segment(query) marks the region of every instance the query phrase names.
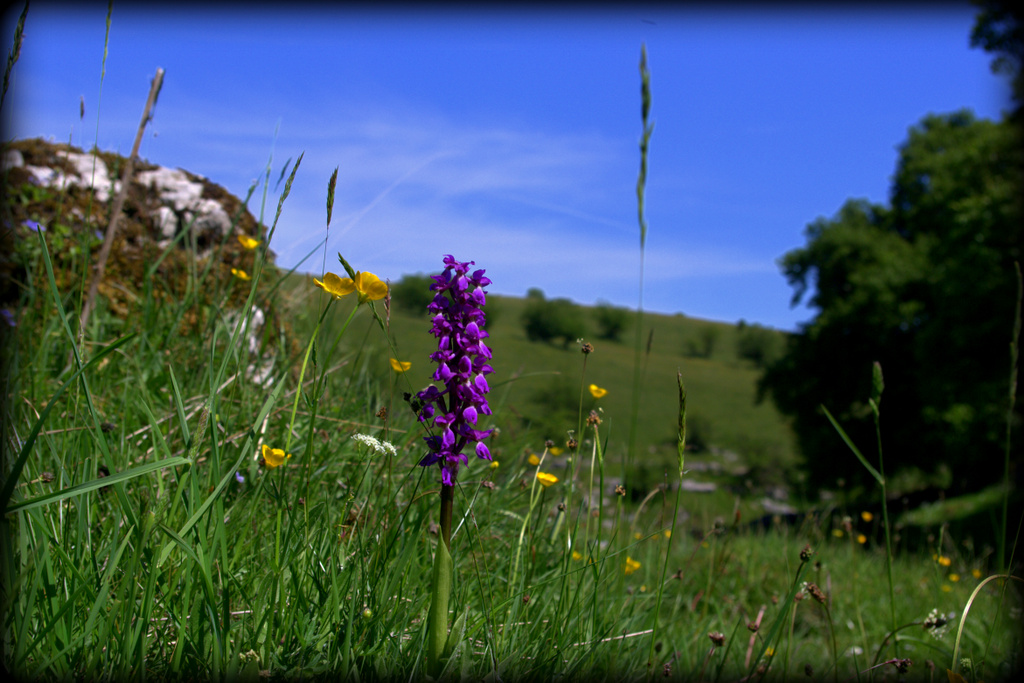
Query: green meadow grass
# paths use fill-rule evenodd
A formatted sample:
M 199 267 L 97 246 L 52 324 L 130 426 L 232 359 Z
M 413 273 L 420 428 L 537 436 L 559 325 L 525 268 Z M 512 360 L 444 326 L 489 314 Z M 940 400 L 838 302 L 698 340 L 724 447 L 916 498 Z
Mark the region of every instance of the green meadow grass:
M 214 322 L 199 337 L 169 334 L 181 317 L 173 301 L 141 301 L 139 314 L 122 321 L 100 306 L 85 344 L 73 334 L 73 292 L 27 283 L 15 328 L 7 330 L 4 470 L 21 461 L 3 519 L 4 665 L 25 678 L 127 680 L 346 677 L 374 680 L 422 679 L 428 579 L 436 537 L 437 473 L 418 467 L 422 431 L 401 394 L 421 386 L 409 376 L 428 373 L 426 320 L 389 318 L 399 357 L 414 364 L 405 376 L 386 370 L 391 353 L 364 305 L 330 359 L 325 354 L 353 302 L 342 301 L 330 311 L 299 402 L 288 463 L 272 470 L 256 463 L 259 444 L 284 447 L 304 343 L 326 301 L 312 286 L 274 287 L 284 275 L 267 263 L 254 284 L 228 280 L 223 288 L 252 287 L 248 305 L 269 293 L 301 343 L 264 346 L 275 359 L 274 383 L 263 387 L 245 376 L 252 358 L 224 303 L 199 316 Z M 667 674 L 674 680 L 736 680 L 767 664 L 766 678 L 804 677 L 808 665 L 812 680 L 894 679 L 895 665 L 871 666 L 899 657 L 911 658 L 914 677 L 941 680 L 953 662 L 954 630 L 937 639 L 921 625 L 934 609 L 958 625 L 972 590 L 994 571 L 991 555 L 944 537 L 935 540 L 933 557 L 902 553 L 895 558 L 899 652 L 890 641 L 884 551 L 876 546 L 877 526 L 856 518 L 848 534 L 824 519 L 754 529 L 709 515 L 700 494 L 682 494 L 689 519 L 673 528 L 673 493 L 653 487 L 642 506 L 614 493 L 614 445 L 598 453 L 621 408 L 609 400 L 602 424 L 589 428 L 571 466 L 567 454 L 541 462 L 561 479 L 548 489 L 538 485 L 526 453 L 545 454 L 540 434 L 504 428 L 495 440 L 495 470 L 477 460 L 463 470 L 455 504 L 453 622 L 463 614 L 445 675 L 496 679 L 635 680 Z M 993 581 L 981 589 L 965 622 L 959 654 L 975 663 L 977 679 L 998 680 L 1018 664 L 1020 593 Z M 513 374 L 563 369 L 578 386 L 583 354 L 542 346 L 531 364 L 501 365 L 498 343 L 492 403 L 499 423 L 515 405 Z M 586 381 L 618 387 L 602 344 L 588 360 Z M 495 334 L 516 346 L 513 300 L 501 299 Z M 379 436 L 397 446 L 395 457 L 373 453 L 350 438 L 355 432 Z M 790 597 L 806 580 L 821 586 L 828 602 Z M 686 374 L 689 412 L 702 405 L 699 383 Z M 659 378 L 653 350 L 646 383 Z M 40 250 L 38 272 L 48 272 L 49 255 Z M 723 633 L 725 645 L 714 647 L 708 633 Z M 808 543 L 816 553 L 804 563 L 800 552 Z
M 4 354 L 0 502 L 0 604 L 3 667 L 22 680 L 425 680 L 431 569 L 439 540 L 437 468 L 421 469 L 423 428 L 402 398 L 430 377 L 428 321 L 345 298 L 335 303 L 308 278 L 282 272 L 265 258 L 300 158 L 292 167 L 273 220 L 257 219 L 265 243 L 248 255 L 252 280 L 242 280 L 196 255 L 194 244 L 171 244 L 165 254 L 185 282 L 168 282 L 153 265 L 118 286 L 132 289 L 127 313 L 100 299 L 83 334 L 77 329 L 94 224 L 59 235 L 14 224 L 11 235 L 24 270 L 12 327 L 0 324 Z M 634 347 L 598 342 L 586 361 L 580 351 L 528 343 L 518 328 L 520 300 L 495 297 L 493 423 L 501 429 L 491 442 L 496 466 L 474 459 L 460 471 L 452 528 L 453 587 L 440 677 L 447 680 L 686 681 L 785 680 L 1005 680 L 1020 667 L 1021 591 L 994 562 L 993 551 L 936 530 L 925 552 L 886 553 L 878 519 L 852 508 L 790 524 L 779 518 L 748 526 L 757 504 L 724 490 L 710 495 L 681 492 L 676 453 L 681 410 L 677 370 L 686 384 L 685 414 L 716 445 L 735 450 L 766 471 L 797 466 L 791 436 L 769 406 L 752 406 L 755 370 L 730 356 L 730 327 L 723 326 L 716 355 L 700 360 L 683 357 L 686 339 L 707 322 L 646 314 L 644 325 L 655 330 L 650 352 L 642 351 L 642 396 L 636 409 L 638 442 L 636 491 L 618 491 L 630 427 Z M 556 456 L 543 441 L 564 442 L 558 423 L 535 413 L 538 402 L 579 437 L 579 449 Z M 270 317 L 254 353 L 246 339 L 256 305 Z M 281 448 L 290 456 L 277 468 L 259 458 Z M 406 374 L 389 370 L 392 356 L 413 364 Z M 592 382 L 610 391 L 596 402 L 584 388 Z M 591 408 L 600 408 L 600 422 L 581 427 Z M 355 434 L 371 436 L 395 447 L 366 445 Z M 270 380 L 260 382 L 252 371 L 266 362 Z M 269 165 L 261 205 L 266 207 L 271 176 Z M 540 472 L 559 478 L 545 487 Z
M 796 474 L 799 462 L 793 435 L 770 401 L 756 402 L 756 382 L 760 372 L 752 363 L 736 357 L 736 329 L 733 325 L 704 321 L 680 315 L 644 314 L 645 378 L 637 429 L 644 436 L 638 466 L 648 472 L 643 481 L 653 487 L 663 480 L 664 473 L 675 469 L 678 402 L 675 378 L 677 370 L 683 373 L 691 403 L 689 414 L 691 429 L 698 424 L 710 446 L 738 453 L 746 466 L 757 466 L 757 486 L 786 483 Z M 627 442 L 633 355 L 628 332 L 620 342 L 583 337 L 595 347 L 584 370 L 580 344 L 562 345 L 527 341 L 520 319 L 526 300 L 512 297 L 490 297 L 497 312 L 495 324 L 488 326 L 491 346 L 495 349 L 492 401 L 506 409 L 498 416 L 500 426 L 513 431 L 532 451 L 539 452 L 548 438 L 563 448 L 571 430 L 578 432 L 581 382 L 583 417 L 594 408 L 603 414 L 612 476 L 618 476 Z M 433 370 L 427 358 L 435 341 L 428 335 L 429 317 L 411 315 L 393 305 L 389 323 L 402 359 L 414 361 L 409 375 L 417 390 L 427 383 Z M 365 349 L 376 357 L 375 376 L 384 380 L 389 372 L 389 347 L 370 317 L 354 323 L 349 335 L 365 341 Z M 719 329 L 715 352 L 709 359 L 687 356 L 686 341 L 695 338 L 703 325 Z M 610 391 L 600 399 L 594 399 L 586 388 L 593 383 Z M 295 278 L 288 291 L 310 287 L 310 278 Z M 653 333 L 650 353 L 646 354 L 646 339 Z M 708 452 L 694 454 L 699 459 L 706 459 Z M 552 399 L 562 399 L 555 405 L 548 405 Z

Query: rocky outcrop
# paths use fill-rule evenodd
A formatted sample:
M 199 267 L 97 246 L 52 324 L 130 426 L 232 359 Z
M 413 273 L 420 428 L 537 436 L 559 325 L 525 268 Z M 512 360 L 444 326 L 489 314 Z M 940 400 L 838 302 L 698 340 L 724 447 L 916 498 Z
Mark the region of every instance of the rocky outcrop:
M 205 329 L 215 315 L 223 322 L 243 306 L 251 287 L 240 273 L 252 273 L 257 251 L 246 247 L 238 237 L 264 240 L 265 228 L 254 219 L 241 200 L 208 179 L 181 169 L 169 169 L 137 159 L 99 292 L 113 316 L 129 318 L 143 295 L 177 306 L 187 303 L 189 308 L 181 317 L 182 334 Z M 29 138 L 5 144 L 0 154 L 4 201 L 0 225 L 0 310 L 13 311 L 26 278 L 40 269 L 25 267 L 39 247 L 34 231 L 45 230 L 59 289 L 66 292 L 81 286 L 83 256 L 93 260 L 107 230 L 127 159 L 115 154 L 94 150 L 89 152 L 64 144 Z M 272 304 L 258 299 L 252 322 L 277 326 Z M 273 253 L 267 253 L 268 264 L 273 262 Z M 249 347 L 260 345 L 250 339 Z M 203 282 L 195 282 L 199 272 Z
M 129 188 L 120 227 L 129 240 L 148 240 L 163 248 L 184 231 L 189 232 L 199 258 L 209 256 L 213 247 L 235 233 L 260 239 L 259 226 L 240 200 L 223 188 L 203 177 L 184 170 L 158 166 L 139 160 Z M 127 159 L 115 154 L 96 151 L 85 153 L 72 146 L 32 139 L 12 142 L 4 151 L 0 163 L 8 191 L 16 195 L 18 187 L 26 185 L 49 189 L 70 199 L 69 213 L 73 218 L 90 223 L 95 220 L 94 228 L 105 230 L 111 200 L 121 188 L 120 176 Z M 189 240 L 182 239 L 179 243 L 183 249 L 190 247 Z

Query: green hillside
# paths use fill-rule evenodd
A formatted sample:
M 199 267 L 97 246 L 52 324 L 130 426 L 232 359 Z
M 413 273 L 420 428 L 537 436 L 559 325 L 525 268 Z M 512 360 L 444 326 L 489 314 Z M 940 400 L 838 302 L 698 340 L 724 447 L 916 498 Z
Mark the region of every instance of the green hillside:
M 661 480 L 664 468 L 674 466 L 678 407 L 676 372 L 681 372 L 688 393 L 689 465 L 718 458 L 732 463 L 731 470 L 743 474 L 756 486 L 784 483 L 793 476 L 798 459 L 793 434 L 770 401 L 756 403 L 756 383 L 760 372 L 751 361 L 740 359 L 737 352 L 738 326 L 675 315 L 644 314 L 643 343 L 650 339 L 650 353 L 643 356 L 645 367 L 638 422 L 637 466 L 652 485 Z M 527 300 L 520 298 L 491 296 L 488 303 L 490 343 L 495 371 L 490 380 L 495 424 L 504 431 L 495 444 L 522 444 L 541 452 L 546 438 L 563 447 L 571 430 L 577 430 L 582 379 L 582 417 L 598 408 L 609 440 L 606 455 L 610 463 L 620 463 L 627 452 L 634 358 L 635 313 L 630 313 L 630 326 L 617 343 L 586 336 L 596 350 L 585 359 L 578 344 L 528 342 L 520 321 Z M 392 305 L 390 331 L 401 360 L 414 363 L 407 376 L 415 391 L 426 385 L 434 368 L 427 356 L 436 348 L 428 315 L 414 316 Z M 380 377 L 392 372 L 388 360 L 390 356 L 370 314 L 361 310 L 343 339 L 353 354 L 361 352 Z M 297 276 L 286 287 L 287 299 L 298 305 L 313 290 L 311 277 Z M 715 343 L 711 357 L 695 357 L 687 352 L 710 326 Z M 328 340 L 348 316 L 353 302 L 341 301 L 326 322 Z M 593 399 L 586 387 L 593 383 L 609 391 L 602 399 Z M 591 307 L 583 307 L 585 317 L 594 331 Z M 409 390 L 403 381 L 395 393 Z M 315 307 L 299 307 L 312 315 Z

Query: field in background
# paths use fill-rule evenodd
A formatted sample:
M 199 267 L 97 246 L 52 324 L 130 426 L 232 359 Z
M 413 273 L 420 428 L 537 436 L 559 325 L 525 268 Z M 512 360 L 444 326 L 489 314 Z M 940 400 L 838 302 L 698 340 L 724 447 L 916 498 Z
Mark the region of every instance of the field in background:
M 644 342 L 653 330 L 649 353 L 644 356 L 645 371 L 638 421 L 636 476 L 638 500 L 664 481 L 664 474 L 675 468 L 678 409 L 677 371 L 681 372 L 688 396 L 688 466 L 693 480 L 736 488 L 756 499 L 799 480 L 799 460 L 793 434 L 770 400 L 756 402 L 757 367 L 736 354 L 737 326 L 683 316 L 644 313 Z M 571 430 L 578 433 L 578 410 L 581 398 L 584 418 L 592 408 L 600 411 L 608 444 L 605 452 L 610 472 L 617 477 L 628 446 L 635 312 L 629 312 L 630 326 L 619 341 L 602 340 L 591 334 L 583 337 L 596 348 L 587 358 L 585 373 L 579 344 L 528 342 L 520 320 L 527 301 L 521 298 L 491 296 L 488 303 L 490 346 L 494 350 L 491 403 L 499 426 L 508 431 L 495 440 L 499 448 L 523 447 L 539 454 L 548 438 L 563 448 Z M 412 315 L 393 304 L 389 324 L 402 360 L 414 362 L 407 375 L 416 390 L 428 384 L 433 368 L 426 358 L 437 344 L 429 331 L 429 317 Z M 365 344 L 365 352 L 376 356 L 371 367 L 382 380 L 392 373 L 388 359 L 391 355 L 372 318 L 365 314 L 355 320 L 345 338 L 348 345 Z M 292 323 L 312 325 L 315 311 L 304 312 L 300 302 L 307 296 L 312 277 L 294 275 L 282 288 L 286 300 L 298 304 Z M 702 330 L 715 327 L 713 352 L 709 358 L 691 356 L 689 347 L 701 344 Z M 732 511 L 735 496 L 720 491 L 704 496 L 724 504 L 716 514 Z M 607 396 L 594 399 L 587 388 L 592 383 L 608 390 Z M 749 514 L 764 514 L 759 505 L 753 505 Z M 592 307 L 584 307 L 584 318 L 590 321 Z M 334 324 L 340 325 L 346 316 L 338 315 Z M 347 313 L 352 303 L 340 302 Z

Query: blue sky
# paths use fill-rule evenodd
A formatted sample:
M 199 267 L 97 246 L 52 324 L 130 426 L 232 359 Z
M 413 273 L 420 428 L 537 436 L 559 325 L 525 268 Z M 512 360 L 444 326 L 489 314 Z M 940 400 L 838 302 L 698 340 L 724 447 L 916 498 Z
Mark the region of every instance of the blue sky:
M 640 255 L 635 193 L 641 131 L 638 62 L 642 43 L 647 45 L 653 94 L 644 303 L 647 310 L 732 322 L 742 319 L 789 330 L 813 313 L 790 305 L 791 293 L 776 259 L 804 243 L 804 227 L 819 216 L 832 216 L 848 197 L 885 203 L 900 144 L 921 116 L 969 107 L 980 117 L 997 118 L 1009 105 L 1008 84 L 989 70 L 991 56 L 968 45 L 975 12 L 969 4 L 845 5 L 537 5 L 484 10 L 463 4 L 423 10 L 411 5 L 200 4 L 170 5 L 114 4 L 105 74 L 100 88 L 107 3 L 54 4 L 36 0 L 30 6 L 20 60 L 15 67 L 3 114 L 5 138 L 35 136 L 128 154 L 156 67 L 165 68 L 164 87 L 140 152 L 149 162 L 195 171 L 242 197 L 272 157 L 273 183 L 286 160 L 305 154 L 272 245 L 281 266 L 291 267 L 327 237 L 327 269 L 338 271 L 338 251 L 356 267 L 396 281 L 403 273 L 437 271 L 446 252 L 487 269 L 493 293 L 522 296 L 530 286 L 589 305 L 601 299 L 632 308 L 637 305 Z M 327 180 L 336 166 L 340 174 L 331 229 L 325 232 Z M 3 43 L 9 45 L 20 7 L 9 7 L 3 22 Z M 321 272 L 321 248 L 300 270 Z M 270 221 L 277 203 L 273 192 L 266 207 Z

